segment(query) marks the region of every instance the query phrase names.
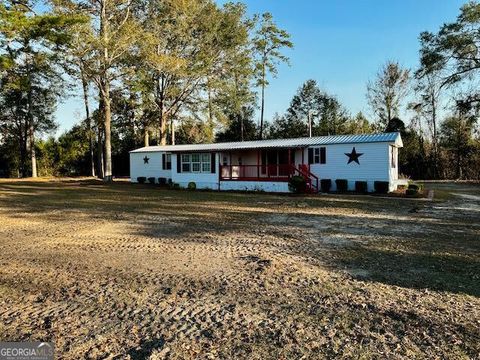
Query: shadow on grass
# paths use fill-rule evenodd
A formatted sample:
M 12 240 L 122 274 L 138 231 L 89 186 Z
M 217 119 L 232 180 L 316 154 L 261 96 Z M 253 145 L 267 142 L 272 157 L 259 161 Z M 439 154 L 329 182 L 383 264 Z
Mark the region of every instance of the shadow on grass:
M 340 266 L 347 269 L 355 277 L 361 280 L 379 282 L 391 285 L 419 289 L 426 289 L 466 294 L 480 297 L 480 262 L 477 254 L 430 254 L 410 252 L 406 253 L 362 246 L 346 250 L 342 250 L 337 253 L 334 266 Z

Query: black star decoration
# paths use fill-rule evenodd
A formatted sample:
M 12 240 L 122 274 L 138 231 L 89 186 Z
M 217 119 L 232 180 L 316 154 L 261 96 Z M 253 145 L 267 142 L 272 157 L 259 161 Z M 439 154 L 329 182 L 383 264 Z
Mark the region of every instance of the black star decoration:
M 346 164 L 350 164 L 352 162 L 357 162 L 355 163 L 360 164 L 359 161 L 359 157 L 363 155 L 363 153 L 357 153 L 355 148 L 354 146 L 351 153 L 345 153 L 345 155 L 349 157 L 348 163 Z
M 143 158 L 144 164 L 148 164 L 149 162 L 149 158 L 146 156 Z

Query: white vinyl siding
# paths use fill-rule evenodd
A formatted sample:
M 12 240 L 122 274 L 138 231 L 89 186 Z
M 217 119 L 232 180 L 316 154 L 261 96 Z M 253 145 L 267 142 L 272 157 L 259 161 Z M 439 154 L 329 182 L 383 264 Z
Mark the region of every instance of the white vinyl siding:
M 390 181 L 390 176 L 389 172 L 390 164 L 390 154 L 389 150 L 390 146 L 388 143 L 358 143 L 354 144 L 336 144 L 326 146 L 326 151 L 328 158 L 325 164 L 310 164 L 311 172 L 321 179 L 332 179 L 332 190 L 335 190 L 335 179 L 346 179 L 350 190 L 354 190 L 355 186 L 355 181 L 367 181 L 369 191 L 373 191 L 374 181 Z M 352 162 L 348 164 L 348 157 L 344 154 L 352 152 L 354 146 L 357 152 L 362 154 L 358 159 L 360 163 Z
M 171 169 L 162 169 L 162 158 L 163 152 L 149 152 L 135 153 L 131 152 L 130 155 L 130 176 L 132 182 L 137 182 L 137 177 L 155 177 L 157 182 L 159 177 L 162 177 L 168 179 L 172 178 L 172 173 Z M 145 164 L 144 161 L 145 156 L 149 159 L 148 164 Z

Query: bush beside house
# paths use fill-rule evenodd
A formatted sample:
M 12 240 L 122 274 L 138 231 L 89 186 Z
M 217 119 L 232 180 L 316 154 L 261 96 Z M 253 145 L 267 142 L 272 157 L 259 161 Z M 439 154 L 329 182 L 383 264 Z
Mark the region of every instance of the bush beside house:
M 355 184 L 355 191 L 359 193 L 367 193 L 368 191 L 368 186 L 367 181 L 356 181 Z
M 375 193 L 386 194 L 389 192 L 389 182 L 385 181 L 375 181 L 374 184 Z
M 332 183 L 331 179 L 321 179 L 320 181 L 321 191 L 324 193 L 326 193 L 330 191 Z
M 335 180 L 337 191 L 338 192 L 347 192 L 348 190 L 348 180 L 344 179 L 337 179 Z
M 289 180 L 288 186 L 290 191 L 298 194 L 307 192 L 306 191 L 306 181 L 304 177 L 302 176 L 296 175 L 298 176 L 292 176 Z

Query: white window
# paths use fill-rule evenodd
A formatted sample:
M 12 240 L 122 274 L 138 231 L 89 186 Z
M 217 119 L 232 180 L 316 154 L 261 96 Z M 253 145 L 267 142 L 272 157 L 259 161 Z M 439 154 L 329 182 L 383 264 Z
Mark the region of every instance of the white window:
M 210 162 L 202 162 L 202 172 L 210 172 L 211 170 L 211 166 Z
M 162 169 L 165 170 L 171 170 L 171 154 L 162 154 Z
M 182 172 L 191 172 L 191 163 L 190 158 L 191 160 L 190 154 L 182 154 L 181 161 L 182 159 Z
M 190 168 L 191 164 L 189 163 L 183 163 L 182 161 L 182 172 L 191 172 L 191 166 Z
M 207 173 L 211 172 L 211 154 L 207 153 L 195 153 L 191 154 L 182 154 L 181 158 L 182 172 Z
M 200 172 L 201 167 L 200 158 L 200 154 L 192 154 L 191 157 L 192 168 L 192 172 Z

